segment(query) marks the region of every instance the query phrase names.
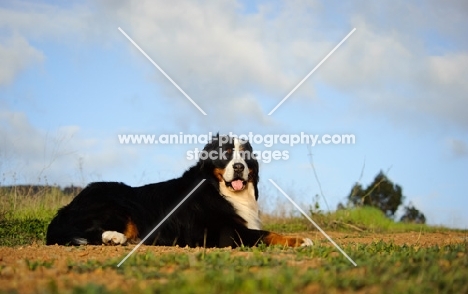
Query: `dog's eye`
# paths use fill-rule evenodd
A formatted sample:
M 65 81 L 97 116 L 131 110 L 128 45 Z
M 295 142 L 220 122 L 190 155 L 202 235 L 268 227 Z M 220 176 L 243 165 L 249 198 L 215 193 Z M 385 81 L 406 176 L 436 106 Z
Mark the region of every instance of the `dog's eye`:
M 230 148 L 225 151 L 229 154 L 233 153 L 232 152 L 232 148 Z

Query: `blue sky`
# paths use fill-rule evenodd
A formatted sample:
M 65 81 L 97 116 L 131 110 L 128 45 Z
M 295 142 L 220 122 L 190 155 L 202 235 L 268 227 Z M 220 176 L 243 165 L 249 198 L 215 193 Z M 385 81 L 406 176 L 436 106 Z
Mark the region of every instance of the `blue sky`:
M 326 1 L 179 1 L 168 3 L 164 1 L 72 1 L 3 1 L 0 9 L 0 184 L 33 184 L 84 185 L 92 181 L 122 181 L 134 186 L 164 180 L 179 175 L 194 162 L 186 160 L 186 152 L 203 145 L 120 145 L 117 134 L 203 134 L 221 132 L 268 134 L 356 134 L 356 145 L 321 145 L 312 148 L 313 160 L 325 196 L 331 208 L 344 201 L 354 183 L 369 184 L 380 170 L 387 171 L 390 179 L 402 186 L 406 200 L 425 213 L 429 223 L 461 228 L 468 228 L 467 206 L 468 142 L 468 84 L 468 40 L 462 28 L 467 26 L 468 5 L 461 2 L 355 1 L 353 5 Z M 261 205 L 293 210 L 269 182 L 270 177 L 305 208 L 320 191 L 309 161 L 307 146 L 274 145 L 271 149 L 289 151 L 289 160 L 261 164 Z M 209 114 L 204 116 L 117 30 L 119 26 Z M 267 115 L 354 27 L 357 31 L 271 116 Z M 259 150 L 266 150 L 265 146 L 253 146 Z

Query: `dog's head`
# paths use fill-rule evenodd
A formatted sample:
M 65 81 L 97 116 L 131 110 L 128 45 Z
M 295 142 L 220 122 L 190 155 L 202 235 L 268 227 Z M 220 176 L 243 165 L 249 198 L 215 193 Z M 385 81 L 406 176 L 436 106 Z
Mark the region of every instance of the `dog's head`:
M 208 143 L 200 154 L 200 164 L 204 169 L 209 168 L 219 183 L 221 190 L 226 190 L 235 194 L 245 190 L 254 187 L 255 199 L 259 198 L 257 186 L 259 178 L 258 175 L 258 163 L 253 153 L 252 147 L 249 142 L 237 138 L 226 136 L 221 136 L 217 135 Z

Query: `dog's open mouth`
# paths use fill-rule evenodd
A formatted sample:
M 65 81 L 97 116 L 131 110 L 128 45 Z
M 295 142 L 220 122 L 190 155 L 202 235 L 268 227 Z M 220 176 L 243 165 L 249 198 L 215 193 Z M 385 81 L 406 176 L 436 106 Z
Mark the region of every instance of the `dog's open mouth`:
M 240 179 L 236 179 L 230 182 L 226 182 L 226 186 L 231 187 L 234 191 L 238 191 L 243 190 L 244 187 L 246 183 L 244 180 Z

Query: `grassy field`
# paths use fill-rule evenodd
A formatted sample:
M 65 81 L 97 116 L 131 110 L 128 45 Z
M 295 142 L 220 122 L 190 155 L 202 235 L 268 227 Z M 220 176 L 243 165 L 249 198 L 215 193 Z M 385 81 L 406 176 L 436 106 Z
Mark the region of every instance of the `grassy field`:
M 267 247 L 262 245 L 252 248 L 218 249 L 143 246 L 121 266 L 116 266 L 134 247 L 84 246 L 78 247 L 44 246 L 45 231 L 49 222 L 58 208 L 70 201 L 72 197 L 63 195 L 59 189 L 49 189 L 38 194 L 26 195 L 0 190 L 0 293 L 227 293 L 468 293 L 468 263 L 467 232 L 427 226 L 396 223 L 384 217 L 380 211 L 368 208 L 315 214 L 311 217 L 329 234 L 358 265 L 354 266 L 341 254 L 305 219 L 296 217 L 263 216 L 265 228 L 282 233 L 292 233 L 311 237 L 316 245 L 306 248 Z

